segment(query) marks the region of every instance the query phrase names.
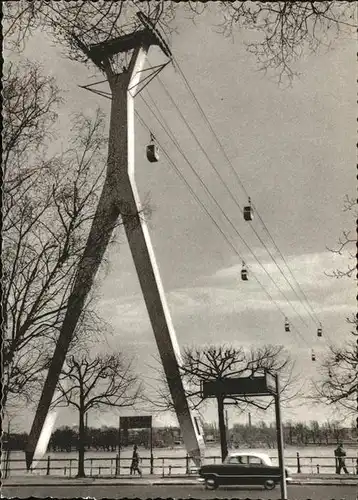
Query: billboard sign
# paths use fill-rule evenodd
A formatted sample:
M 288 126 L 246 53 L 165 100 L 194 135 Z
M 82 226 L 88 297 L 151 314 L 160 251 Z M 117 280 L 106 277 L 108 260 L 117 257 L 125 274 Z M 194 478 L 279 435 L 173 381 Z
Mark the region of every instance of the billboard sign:
M 275 377 L 268 373 L 263 376 L 253 377 L 225 378 L 226 379 L 203 382 L 202 387 L 202 395 L 204 398 L 221 396 L 223 397 L 232 395 L 241 396 L 267 396 L 275 394 L 276 388 Z
M 120 417 L 120 428 L 123 429 L 132 429 L 151 428 L 152 426 L 152 416 L 136 416 L 132 417 Z

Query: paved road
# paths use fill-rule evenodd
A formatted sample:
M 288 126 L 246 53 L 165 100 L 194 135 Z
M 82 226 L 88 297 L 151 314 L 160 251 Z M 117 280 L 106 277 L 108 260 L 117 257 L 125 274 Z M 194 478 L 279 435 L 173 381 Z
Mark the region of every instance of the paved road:
M 260 488 L 254 488 L 222 487 L 214 491 L 205 490 L 203 486 L 197 485 L 178 486 L 174 485 L 112 485 L 91 485 L 79 485 L 57 486 L 53 485 L 35 486 L 6 486 L 2 488 L 2 497 L 12 497 L 27 498 L 31 496 L 40 497 L 73 498 L 83 497 L 106 498 L 140 498 L 144 499 L 151 498 L 171 498 L 175 499 L 182 498 L 196 498 L 209 499 L 232 498 L 246 500 L 280 500 L 280 488 L 268 492 Z M 323 486 L 291 485 L 288 489 L 288 500 L 356 500 L 358 491 L 357 486 L 339 485 L 341 486 L 327 485 Z

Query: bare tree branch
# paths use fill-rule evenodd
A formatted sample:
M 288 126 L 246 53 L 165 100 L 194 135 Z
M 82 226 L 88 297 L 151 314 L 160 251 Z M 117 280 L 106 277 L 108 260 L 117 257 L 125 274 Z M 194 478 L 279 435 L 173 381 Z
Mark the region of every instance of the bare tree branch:
M 45 368 L 48 354 L 53 349 L 63 318 L 76 269 L 85 244 L 90 223 L 93 217 L 102 180 L 105 161 L 104 114 L 98 109 L 94 118 L 80 115 L 74 117 L 70 145 L 63 153 L 51 158 L 46 158 L 46 144 L 51 135 L 56 118 L 55 109 L 61 100 L 58 89 L 51 78 L 42 76 L 39 67 L 28 62 L 19 67 L 12 64 L 5 66 L 3 132 L 4 178 L 3 201 L 3 264 L 2 301 L 4 333 L 2 359 L 3 382 L 2 403 L 5 407 L 9 395 L 13 400 L 22 396 L 28 400 L 39 380 L 41 370 Z
M 332 407 L 343 410 L 349 414 L 357 410 L 356 400 L 358 396 L 358 345 L 355 340 L 342 345 L 344 346 L 333 345 L 329 347 L 329 352 L 321 364 L 320 369 L 322 378 L 318 381 L 312 381 L 311 393 L 308 398 L 315 403 L 323 403 Z M 330 273 L 324 273 L 328 276 L 338 278 L 348 278 L 352 277 L 356 270 L 356 258 L 355 251 L 350 252 L 349 247 L 356 247 L 356 237 L 352 236 L 350 231 L 343 230 L 338 242 L 338 247 L 329 250 L 334 253 L 341 255 L 348 254 L 350 259 L 354 260 L 354 264 L 348 266 L 348 270 L 343 270 L 337 269 Z M 346 195 L 344 202 L 344 211 L 349 212 L 354 211 L 354 217 L 356 221 L 358 215 L 357 208 L 357 200 Z M 358 315 L 352 313 L 351 317 L 346 318 L 347 324 L 355 326 L 351 333 L 353 337 L 357 337 L 358 333 Z
M 192 409 L 203 409 L 207 403 L 202 394 L 202 383 L 208 381 L 218 381 L 232 378 L 253 376 L 263 373 L 264 369 L 274 373 L 280 373 L 281 385 L 281 401 L 286 405 L 300 394 L 300 390 L 296 388 L 297 382 L 293 376 L 293 363 L 282 346 L 266 345 L 246 351 L 241 348 L 235 348 L 227 346 L 214 346 L 185 348 L 183 354 L 183 360 L 179 368 L 182 375 L 187 399 Z M 223 413 L 224 409 L 224 401 L 240 410 L 252 407 L 264 410 L 270 407 L 273 402 L 273 398 L 268 399 L 260 397 L 253 398 L 233 395 L 223 397 L 218 395 L 216 398 L 218 407 L 219 427 L 221 439 L 222 458 L 226 458 L 227 450 L 225 424 Z M 173 404 L 168 387 L 161 369 L 158 369 L 159 377 L 155 379 L 155 387 L 151 387 L 153 394 L 146 394 L 144 399 L 159 411 L 173 411 Z
M 301 1 L 251 2 L 220 2 L 221 10 L 225 19 L 218 26 L 219 31 L 226 36 L 232 36 L 235 29 L 249 30 L 258 34 L 255 41 L 246 42 L 247 50 L 254 55 L 257 60 L 260 70 L 266 72 L 273 69 L 280 82 L 285 78 L 291 81 L 295 74 L 294 66 L 305 50 L 314 54 L 322 46 L 329 47 L 334 39 L 343 31 L 349 32 L 351 36 L 356 28 L 356 10 L 353 3 L 346 1 L 338 2 L 333 1 Z
M 352 35 L 356 27 L 356 11 L 354 2 L 344 1 L 297 1 L 255 2 L 238 1 L 232 2 L 221 1 L 215 5 L 218 16 L 223 20 L 215 27 L 226 36 L 232 36 L 236 29 L 247 30 L 257 35 L 255 41 L 246 42 L 247 49 L 256 58 L 260 69 L 264 71 L 272 70 L 277 74 L 280 81 L 284 78 L 292 79 L 295 74 L 294 65 L 304 51 L 315 52 L 322 46 L 329 47 L 333 40 L 343 31 Z M 173 22 L 178 8 L 187 12 L 192 20 L 200 19 L 201 14 L 208 8 L 208 4 L 195 1 L 186 2 L 184 6 L 169 0 L 159 0 L 153 8 L 153 3 L 134 0 L 123 2 L 107 2 L 105 9 L 94 2 L 69 3 L 40 1 L 32 3 L 31 7 L 23 0 L 16 2 L 8 2 L 4 4 L 5 39 L 12 48 L 22 49 L 27 38 L 38 29 L 46 30 L 63 49 L 66 56 L 74 60 L 85 62 L 89 61 L 86 47 L 142 28 L 135 14 L 139 9 L 152 18 L 168 37 L 174 30 Z M 119 56 L 117 65 L 121 67 L 126 59 Z
M 72 406 L 77 409 L 79 417 L 79 460 L 78 477 L 84 477 L 84 443 L 85 439 L 84 416 L 91 409 L 99 409 L 104 410 L 115 407 L 133 407 L 141 395 L 142 386 L 137 377 L 132 370 L 131 362 L 127 361 L 121 353 L 102 355 L 92 357 L 87 353 L 68 356 L 58 384 L 59 397 L 53 402 L 51 406 Z
M 330 346 L 329 352 L 321 364 L 320 369 L 321 378 L 319 382 L 312 381 L 311 393 L 307 398 L 317 404 L 325 404 L 329 406 L 342 409 L 348 414 L 354 414 L 356 411 L 356 401 L 358 390 L 358 351 L 356 343 L 352 341 L 343 346 Z
M 356 255 L 355 248 L 357 239 L 355 234 L 351 231 L 343 230 L 338 240 L 338 245 L 336 248 L 332 248 L 326 247 L 331 252 L 340 255 L 348 254 L 349 258 L 352 262 L 352 264 L 348 264 L 346 270 L 336 269 L 330 272 L 325 272 L 326 276 L 330 277 L 339 278 L 345 278 L 343 277 L 351 278 L 356 269 Z M 347 194 L 344 200 L 344 206 L 343 211 L 348 212 L 354 210 L 355 212 L 354 215 L 356 221 L 358 216 L 357 205 L 357 200 L 349 197 Z

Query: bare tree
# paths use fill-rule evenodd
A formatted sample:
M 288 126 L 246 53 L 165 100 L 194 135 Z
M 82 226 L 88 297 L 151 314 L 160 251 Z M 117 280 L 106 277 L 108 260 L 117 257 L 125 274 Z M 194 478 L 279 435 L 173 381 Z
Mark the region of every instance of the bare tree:
M 126 361 L 121 353 L 102 355 L 91 357 L 88 352 L 76 355 L 72 355 L 67 358 L 58 384 L 59 398 L 53 402 L 53 406 L 72 406 L 77 410 L 79 419 L 78 464 L 78 477 L 85 477 L 84 461 L 85 445 L 85 414 L 92 409 L 99 409 L 103 411 L 113 408 L 133 407 L 141 394 L 141 385 L 133 371 L 130 362 Z
M 320 365 L 321 379 L 319 382 L 312 382 L 313 392 L 309 399 L 321 403 L 344 410 L 348 414 L 354 414 L 356 411 L 356 401 L 358 386 L 358 361 L 356 345 L 353 341 L 342 347 L 334 346 L 329 346 L 329 352 Z
M 32 399 L 34 385 L 39 379 L 41 372 L 48 364 L 48 357 L 62 321 L 77 264 L 83 250 L 90 222 L 93 217 L 104 166 L 103 149 L 105 140 L 103 136 L 104 114 L 98 109 L 93 119 L 82 115 L 74 116 L 69 147 L 60 154 L 48 157 L 46 149 L 56 118 L 56 107 L 60 101 L 59 91 L 51 78 L 42 76 L 39 67 L 26 62 L 21 68 L 11 64 L 5 67 L 3 113 L 3 173 L 4 177 L 3 198 L 3 287 L 2 291 L 3 329 L 2 373 L 3 377 L 2 406 L 6 405 L 8 397 Z M 83 325 L 93 322 L 94 314 L 88 309 L 81 320 Z
M 253 376 L 257 374 L 262 374 L 265 369 L 273 373 L 280 373 L 282 380 L 281 387 L 282 401 L 286 402 L 298 395 L 297 391 L 293 391 L 294 378 L 292 374 L 293 366 L 292 361 L 282 346 L 265 345 L 261 347 L 251 348 L 248 352 L 241 348 L 221 346 L 196 347 L 184 349 L 182 362 L 180 368 L 186 388 L 186 394 L 193 408 L 199 409 L 204 406 L 205 400 L 202 394 L 202 382 L 238 377 Z M 272 399 L 240 397 L 228 395 L 224 398 L 228 404 L 232 404 L 241 409 L 248 407 L 255 407 L 263 410 L 269 408 L 273 403 Z M 167 386 L 160 382 L 155 389 L 155 397 L 146 397 L 157 409 L 167 411 L 172 409 L 172 403 Z M 218 417 L 222 459 L 227 456 L 227 442 L 224 415 L 224 400 L 223 396 L 217 396 Z M 157 380 L 164 381 L 163 377 Z
M 311 420 L 313 421 L 310 421 L 310 433 L 312 438 L 313 444 L 315 444 L 316 446 L 317 441 L 320 445 L 321 443 L 321 432 L 319 424 L 319 422 L 315 420 Z
M 35 168 L 24 168 L 26 162 L 35 154 L 38 159 L 44 152 L 46 141 L 53 138 L 53 127 L 57 118 L 56 110 L 62 101 L 59 90 L 53 77 L 44 76 L 39 65 L 25 60 L 20 66 L 10 62 L 5 65 L 3 77 L 3 103 L 2 158 L 3 173 L 6 183 L 4 187 L 6 193 L 13 193 L 17 188 L 19 183 L 37 172 Z M 10 197 L 7 201 L 17 202 Z M 11 174 L 7 173 L 10 165 L 11 169 Z M 9 211 L 5 209 L 5 215 Z
M 264 71 L 273 70 L 278 77 L 280 82 L 285 76 L 290 80 L 295 76 L 294 63 L 306 52 L 315 53 L 322 45 L 328 47 L 341 31 L 347 31 L 352 35 L 356 28 L 356 8 L 350 1 L 341 1 L 329 0 L 327 1 L 285 1 L 231 2 L 221 1 L 220 3 L 224 17 L 223 21 L 219 28 L 224 35 L 231 36 L 236 28 L 253 30 L 257 32 L 257 40 L 246 43 L 247 50 L 256 57 L 260 70 Z
M 346 413 L 350 414 L 357 411 L 358 379 L 358 316 L 353 314 L 346 318 L 347 323 L 352 327 L 351 334 L 354 340 L 343 345 L 330 345 L 328 353 L 323 360 L 320 367 L 321 375 L 321 380 L 317 382 L 312 381 L 312 391 L 308 399 L 317 403 L 323 403 L 332 407 L 341 409 Z M 345 270 L 337 269 L 325 274 L 330 277 L 339 279 L 352 278 L 356 269 L 356 255 L 353 249 L 356 245 L 356 238 L 351 231 L 343 230 L 340 237 L 336 248 L 327 248 L 332 252 L 341 255 L 347 255 L 350 262 Z M 350 214 L 355 211 L 354 218 L 356 221 L 358 215 L 357 208 L 357 200 L 346 196 L 344 204 L 344 210 Z
M 125 2 L 109 2 L 104 6 L 91 2 L 65 4 L 41 0 L 35 4 L 31 4 L 21 1 L 16 5 L 10 2 L 5 5 L 4 19 L 6 27 L 4 35 L 11 49 L 22 49 L 27 38 L 40 28 L 49 32 L 62 47 L 65 55 L 71 59 L 78 61 L 87 62 L 86 47 L 91 44 L 102 42 L 142 28 L 141 24 L 135 13 L 140 10 L 151 17 L 153 16 L 170 32 L 169 23 L 173 19 L 176 6 L 175 2 L 159 0 L 154 7 L 152 2 L 136 0 Z
M 253 54 L 262 70 L 274 70 L 280 80 L 284 77 L 291 79 L 294 75 L 294 64 L 305 50 L 315 53 L 321 45 L 329 45 L 342 30 L 348 30 L 352 35 L 356 22 L 356 11 L 354 2 L 344 1 L 301 1 L 256 2 L 239 1 L 233 2 L 220 1 L 215 6 L 218 17 L 218 30 L 227 36 L 231 36 L 236 29 L 247 30 L 257 33 L 257 40 L 246 44 L 247 50 Z M 86 55 L 83 49 L 86 45 L 99 42 L 122 35 L 127 32 L 138 29 L 140 25 L 134 14 L 138 9 L 153 18 L 169 37 L 173 29 L 173 22 L 177 9 L 185 9 L 195 21 L 208 8 L 206 3 L 194 1 L 187 2 L 184 6 L 169 0 L 161 0 L 155 3 L 149 1 L 109 2 L 104 6 L 92 2 L 70 3 L 39 1 L 31 3 L 21 0 L 17 2 L 4 2 L 5 39 L 14 46 L 21 47 L 28 36 L 40 28 L 50 32 L 62 45 L 68 56 L 77 60 L 86 60 Z
M 355 248 L 357 240 L 356 236 L 352 230 L 343 230 L 338 240 L 338 245 L 334 248 L 327 247 L 328 250 L 337 255 L 348 255 L 350 262 L 345 270 L 337 269 L 330 272 L 325 272 L 326 276 L 337 278 L 345 278 L 343 277 L 351 278 L 356 268 L 356 255 Z M 358 217 L 357 200 L 346 195 L 344 202 L 344 206 L 343 210 L 346 212 L 350 212 L 354 211 L 354 220 L 356 221 Z

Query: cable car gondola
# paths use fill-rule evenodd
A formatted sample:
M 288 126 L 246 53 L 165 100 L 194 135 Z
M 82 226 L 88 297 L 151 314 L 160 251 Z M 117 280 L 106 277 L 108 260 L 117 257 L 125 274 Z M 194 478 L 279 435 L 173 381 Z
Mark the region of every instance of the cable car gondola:
M 251 204 L 251 200 L 249 197 L 248 201 L 249 205 L 245 206 L 243 212 L 244 220 L 247 221 L 252 221 L 253 217 L 252 209 Z
M 322 326 L 321 323 L 317 330 L 317 335 L 318 337 L 322 337 Z
M 285 318 L 285 330 L 286 332 L 290 332 L 290 326 L 287 318 Z
M 314 361 L 316 361 L 316 357 L 314 351 L 312 350 L 311 356 L 311 360 Z
M 245 266 L 245 264 L 243 261 L 242 266 L 241 274 L 241 278 L 243 281 L 247 281 L 248 279 L 248 274 L 247 270 Z
M 147 144 L 146 152 L 147 158 L 149 162 L 157 162 L 159 159 L 159 150 L 158 146 L 154 143 L 154 137 L 152 133 L 150 134 L 151 142 L 148 146 Z

